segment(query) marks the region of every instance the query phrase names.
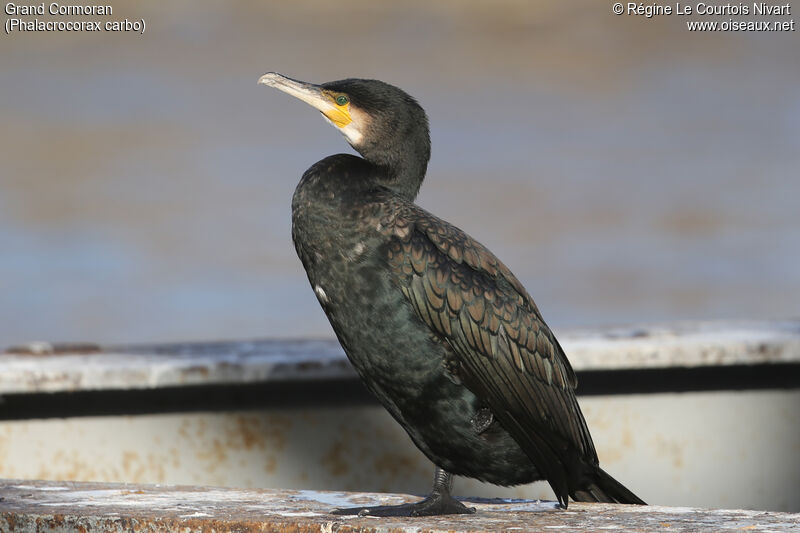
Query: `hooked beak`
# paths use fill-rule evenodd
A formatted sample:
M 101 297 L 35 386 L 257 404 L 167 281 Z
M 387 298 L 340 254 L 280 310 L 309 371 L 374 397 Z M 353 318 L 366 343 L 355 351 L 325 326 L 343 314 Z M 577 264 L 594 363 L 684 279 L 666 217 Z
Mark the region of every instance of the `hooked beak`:
M 319 111 L 337 127 L 342 128 L 349 124 L 352 120 L 348 107 L 337 106 L 328 92 L 318 85 L 292 79 L 275 72 L 269 72 L 259 78 L 257 83 L 273 87 L 294 97 L 310 105 Z

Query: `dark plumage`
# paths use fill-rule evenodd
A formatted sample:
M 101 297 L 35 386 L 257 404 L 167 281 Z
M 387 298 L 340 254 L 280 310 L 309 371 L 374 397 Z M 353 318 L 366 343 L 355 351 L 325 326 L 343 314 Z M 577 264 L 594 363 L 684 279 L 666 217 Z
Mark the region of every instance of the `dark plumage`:
M 342 346 L 367 387 L 405 429 L 419 449 L 437 466 L 433 494 L 421 502 L 404 506 L 369 508 L 371 514 L 429 514 L 471 512 L 449 496 L 452 473 L 503 485 L 513 485 L 546 479 L 565 508 L 570 495 L 574 500 L 645 503 L 599 468 L 594 445 L 575 397 L 577 381 L 566 356 L 524 287 L 488 249 L 455 227 L 412 203 L 424 178 L 430 153 L 427 117 L 415 100 L 398 88 L 376 80 L 344 80 L 316 86 L 269 73 L 259 81 L 300 98 L 321 111 L 363 157 L 341 154 L 330 156 L 312 165 L 303 175 L 292 200 L 294 243 L 310 282 Z

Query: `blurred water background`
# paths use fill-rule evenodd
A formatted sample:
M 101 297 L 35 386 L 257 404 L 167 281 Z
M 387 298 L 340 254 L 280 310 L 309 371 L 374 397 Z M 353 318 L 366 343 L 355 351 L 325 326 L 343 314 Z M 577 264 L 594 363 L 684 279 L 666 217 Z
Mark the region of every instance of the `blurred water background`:
M 112 1 L 114 19 L 146 19 L 146 33 L 31 33 L 0 36 L 0 346 L 32 340 L 130 342 L 332 335 L 293 249 L 290 236 L 290 199 L 303 170 L 326 155 L 350 150 L 343 138 L 306 105 L 255 83 L 261 74 L 273 70 L 314 83 L 349 77 L 378 78 L 398 85 L 417 97 L 430 116 L 434 152 L 418 203 L 477 237 L 503 259 L 529 289 L 549 323 L 557 328 L 661 320 L 800 317 L 800 43 L 797 33 L 689 33 L 682 18 L 613 16 L 610 2 L 355 2 L 333 2 Z

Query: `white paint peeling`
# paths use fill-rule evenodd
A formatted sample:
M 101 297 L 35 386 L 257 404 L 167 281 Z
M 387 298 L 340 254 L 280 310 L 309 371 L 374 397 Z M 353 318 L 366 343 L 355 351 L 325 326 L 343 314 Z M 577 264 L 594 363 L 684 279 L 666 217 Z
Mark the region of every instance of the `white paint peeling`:
M 297 499 L 305 501 L 319 502 L 330 508 L 345 507 L 352 507 L 362 504 L 352 502 L 352 495 L 348 493 L 324 492 L 309 490 L 299 490 L 293 491 L 291 495 L 293 499 Z M 369 505 L 376 505 L 378 502 L 366 504 Z

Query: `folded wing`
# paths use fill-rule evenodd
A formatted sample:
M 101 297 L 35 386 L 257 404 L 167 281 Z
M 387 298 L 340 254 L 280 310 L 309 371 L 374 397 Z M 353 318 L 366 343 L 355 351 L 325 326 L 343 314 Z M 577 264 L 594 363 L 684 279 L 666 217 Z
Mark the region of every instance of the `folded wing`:
M 400 282 L 401 289 L 420 317 L 455 353 L 454 370 L 465 385 L 484 400 L 500 423 L 514 438 L 547 479 L 562 504 L 566 506 L 568 495 L 576 490 L 585 465 L 598 465 L 598 460 L 591 437 L 575 397 L 576 377 L 563 351 L 530 297 L 516 278 L 489 250 L 457 228 L 412 205 L 408 205 L 389 225 L 393 235 L 388 248 L 389 261 Z

